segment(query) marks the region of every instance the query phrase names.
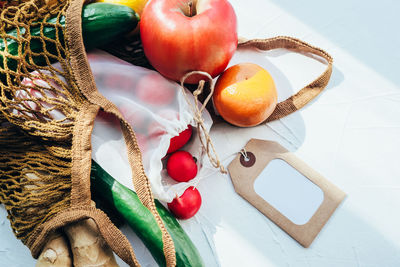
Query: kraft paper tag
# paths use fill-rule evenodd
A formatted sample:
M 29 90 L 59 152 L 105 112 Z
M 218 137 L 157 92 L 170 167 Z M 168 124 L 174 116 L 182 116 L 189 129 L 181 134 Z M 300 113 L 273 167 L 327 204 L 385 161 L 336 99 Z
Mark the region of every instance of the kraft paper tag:
M 276 142 L 255 139 L 251 139 L 242 151 L 230 164 L 228 168 L 236 192 L 276 224 L 304 247 L 309 247 L 322 228 L 345 197 L 347 195 L 293 154 Z

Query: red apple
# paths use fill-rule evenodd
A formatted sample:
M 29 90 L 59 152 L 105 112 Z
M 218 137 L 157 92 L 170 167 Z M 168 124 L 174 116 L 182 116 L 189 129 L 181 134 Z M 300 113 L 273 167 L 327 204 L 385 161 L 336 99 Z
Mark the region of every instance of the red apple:
M 233 8 L 227 0 L 153 0 L 148 2 L 142 14 L 140 26 L 140 33 L 144 51 L 146 56 L 154 68 L 165 76 L 173 80 L 178 81 L 187 73 L 194 70 L 204 71 L 215 77 L 221 73 L 227 66 L 237 47 L 237 19 Z M 197 75 L 189 78 L 185 82 L 194 84 L 204 77 Z
M 168 203 L 168 207 L 170 210 L 175 216 L 176 217 L 180 219 L 188 219 L 192 217 L 197 213 L 200 208 L 202 201 L 201 196 L 198 190 L 195 188 L 191 186 L 191 187 L 187 188 L 183 194 L 179 197 L 175 198 L 171 203 Z
M 129 123 L 135 131 L 135 132 L 139 131 L 143 132 L 147 122 L 145 119 L 143 114 L 138 107 L 130 105 L 124 104 L 123 105 L 119 105 L 119 109 L 122 114 L 124 117 Z
M 185 151 L 177 151 L 170 156 L 167 163 L 167 172 L 169 176 L 173 179 L 178 182 L 187 182 L 194 178 L 197 174 L 197 166 L 195 161 L 193 157 L 189 152 Z

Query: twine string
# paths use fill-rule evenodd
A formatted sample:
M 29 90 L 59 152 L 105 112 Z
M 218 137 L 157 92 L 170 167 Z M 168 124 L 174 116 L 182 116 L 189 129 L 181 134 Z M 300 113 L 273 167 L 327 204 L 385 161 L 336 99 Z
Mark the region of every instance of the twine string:
M 194 121 L 196 122 L 198 136 L 202 146 L 205 150 L 210 161 L 213 167 L 218 168 L 220 172 L 226 174 L 227 172 L 224 167 L 221 163 L 218 156 L 209 134 L 206 128 L 202 115 L 202 113 L 206 107 L 212 96 L 214 91 L 214 87 L 212 83 L 212 79 L 211 75 L 206 72 L 200 71 L 192 71 L 185 74 L 181 79 L 181 89 L 186 101 L 188 104 L 193 114 Z M 194 105 L 187 95 L 186 90 L 187 89 L 184 84 L 187 79 L 193 75 L 200 75 L 205 77 L 210 83 L 210 92 L 204 101 L 203 104 L 199 105 L 198 97 L 203 93 L 206 80 L 201 80 L 199 81 L 197 89 L 193 92 L 194 100 Z
M 249 161 L 250 157 L 249 159 L 247 152 L 245 148 L 242 149 L 238 152 L 244 157 L 245 161 Z

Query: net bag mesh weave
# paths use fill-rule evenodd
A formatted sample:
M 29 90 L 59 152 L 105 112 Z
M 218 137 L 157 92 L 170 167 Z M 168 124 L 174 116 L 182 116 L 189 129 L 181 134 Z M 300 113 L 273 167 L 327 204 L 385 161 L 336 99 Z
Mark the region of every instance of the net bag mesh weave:
M 141 201 L 154 215 L 162 231 L 167 265 L 172 266 L 175 262 L 175 253 L 172 240 L 165 228 L 155 208 L 154 201 L 147 178 L 144 173 L 139 150 L 134 133 L 128 124 L 122 117 L 117 108 L 98 93 L 88 65 L 82 39 L 80 25 L 82 0 L 58 1 L 50 6 L 42 0 L 32 0 L 16 5 L 9 5 L 0 10 L 0 87 L 0 203 L 4 204 L 14 233 L 23 243 L 29 247 L 34 257 L 38 256 L 50 232 L 69 223 L 86 218 L 93 218 L 97 224 L 102 235 L 111 248 L 126 262 L 131 265 L 138 265 L 132 249 L 127 239 L 111 222 L 104 213 L 90 205 L 90 137 L 94 119 L 100 108 L 118 117 L 124 134 L 135 187 Z M 54 62 L 59 62 L 55 68 Z
M 12 228 L 17 238 L 21 239 L 26 244 L 29 234 L 33 232 L 36 226 L 47 221 L 59 212 L 69 207 L 71 187 L 70 173 L 71 159 L 67 157 L 63 157 L 57 156 L 51 153 L 42 145 L 36 140 L 21 132 L 19 128 L 7 122 L 2 118 L 0 133 L 0 165 L 1 173 L 0 196 L 0 202 L 5 205 Z
M 21 5 L 9 7 L 3 10 L 0 17 L 2 24 L 0 32 L 4 47 L 0 53 L 1 101 L 0 111 L 2 115 L 1 119 L 2 123 L 0 139 L 1 158 L 0 162 L 1 176 L 0 202 L 6 206 L 13 231 L 25 244 L 36 226 L 45 222 L 60 211 L 69 207 L 70 203 L 71 181 L 70 177 L 72 132 L 77 113 L 83 102 L 83 97 L 72 78 L 70 67 L 64 58 L 66 53 L 64 38 L 60 38 L 63 32 L 60 20 L 65 14 L 65 5 L 59 5 L 51 10 L 38 1 L 32 1 Z M 21 82 L 25 79 L 35 80 L 31 72 L 38 69 L 47 70 L 47 74 L 40 75 L 45 80 L 53 79 L 59 86 L 55 88 L 36 86 L 45 99 L 40 101 L 31 94 L 31 87 Z M 56 40 L 51 40 L 43 35 L 32 37 L 28 32 L 34 27 L 54 27 L 60 34 Z M 65 117 L 59 120 L 52 119 L 47 108 L 42 105 L 45 101 L 63 113 Z M 56 61 L 62 62 L 63 71 L 56 70 L 50 64 L 37 66 L 38 62 L 48 63 Z M 35 53 L 29 48 L 33 45 L 37 46 L 44 43 L 47 49 L 40 53 Z M 55 17 L 55 23 L 46 23 L 49 19 Z M 60 76 L 65 77 L 66 82 L 59 80 Z M 18 51 L 17 55 L 11 51 Z M 65 101 L 65 96 L 70 101 Z M 48 92 L 52 93 L 50 98 Z

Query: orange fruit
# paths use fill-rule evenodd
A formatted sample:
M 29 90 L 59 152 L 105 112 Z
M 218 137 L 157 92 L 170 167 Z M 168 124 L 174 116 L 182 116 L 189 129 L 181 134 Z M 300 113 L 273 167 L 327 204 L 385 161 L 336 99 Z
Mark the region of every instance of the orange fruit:
M 277 91 L 273 80 L 269 72 L 257 65 L 252 63 L 242 63 L 233 66 L 224 71 L 217 80 L 213 96 L 213 100 L 215 107 L 220 115 L 228 122 L 236 126 L 247 127 L 255 126 L 261 123 L 267 119 L 275 109 L 277 102 Z

